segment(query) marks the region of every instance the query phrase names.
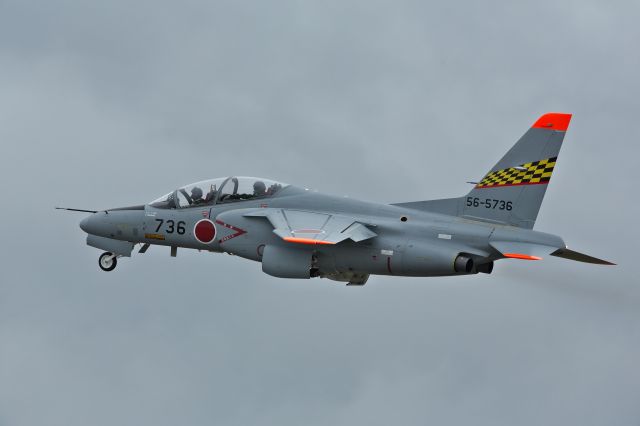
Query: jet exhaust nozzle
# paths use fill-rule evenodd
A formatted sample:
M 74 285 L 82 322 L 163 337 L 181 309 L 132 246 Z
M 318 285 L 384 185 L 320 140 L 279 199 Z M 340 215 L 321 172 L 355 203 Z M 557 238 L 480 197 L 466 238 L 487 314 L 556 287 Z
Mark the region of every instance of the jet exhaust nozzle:
M 459 273 L 472 273 L 474 270 L 474 263 L 473 259 L 467 256 L 463 255 L 458 255 L 454 261 L 454 270 Z
M 483 261 L 483 258 L 474 258 L 464 254 L 460 254 L 455 258 L 454 263 L 454 268 L 455 272 L 465 274 L 473 274 L 482 273 L 491 274 L 493 267 L 493 261 Z
M 491 273 L 494 266 L 493 260 L 489 262 L 483 263 L 476 266 L 476 271 L 480 273 L 492 274 Z

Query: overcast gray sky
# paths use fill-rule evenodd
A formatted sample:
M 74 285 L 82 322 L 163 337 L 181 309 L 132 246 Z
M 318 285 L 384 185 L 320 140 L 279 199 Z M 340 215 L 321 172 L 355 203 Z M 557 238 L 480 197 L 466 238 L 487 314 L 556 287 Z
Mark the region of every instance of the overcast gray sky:
M 0 425 L 346 425 L 514 425 L 640 425 L 640 291 L 637 278 L 639 125 L 640 3 L 633 1 L 428 2 L 424 1 L 111 1 L 107 2 L 0 0 L 0 206 Z M 339 194 L 385 203 L 463 195 L 469 188 L 465 181 L 479 179 L 541 114 L 550 110 L 575 114 L 535 229 L 561 234 L 572 248 L 620 263 L 611 269 L 550 258 L 539 263 L 500 261 L 491 275 L 441 279 L 372 277 L 364 288 L 348 288 L 329 280 L 287 281 L 263 275 L 259 264 L 224 255 L 181 251 L 175 260 L 164 247 L 121 261 L 114 273 L 102 273 L 97 266 L 98 251 L 85 245 L 77 214 L 53 211 L 53 205 L 103 209 L 146 202 L 188 182 L 231 174 L 263 176 Z

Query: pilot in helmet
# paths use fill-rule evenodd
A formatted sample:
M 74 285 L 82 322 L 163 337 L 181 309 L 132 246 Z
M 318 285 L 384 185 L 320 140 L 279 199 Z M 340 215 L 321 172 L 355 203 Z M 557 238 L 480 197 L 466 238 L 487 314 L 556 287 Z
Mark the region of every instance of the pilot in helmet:
M 201 204 L 205 202 L 203 198 L 203 190 L 198 187 L 193 187 L 191 191 L 191 196 L 190 196 L 192 205 L 193 204 Z
M 254 196 L 262 196 L 266 195 L 266 186 L 264 182 L 260 181 L 256 181 L 253 185 L 254 192 Z

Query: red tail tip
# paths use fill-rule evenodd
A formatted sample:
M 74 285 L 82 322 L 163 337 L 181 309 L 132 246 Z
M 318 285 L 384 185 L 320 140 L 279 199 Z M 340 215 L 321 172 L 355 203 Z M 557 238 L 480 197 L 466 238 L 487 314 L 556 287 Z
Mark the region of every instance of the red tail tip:
M 560 131 L 565 131 L 568 129 L 572 114 L 564 113 L 548 113 L 543 115 L 533 124 L 532 128 L 542 128 Z

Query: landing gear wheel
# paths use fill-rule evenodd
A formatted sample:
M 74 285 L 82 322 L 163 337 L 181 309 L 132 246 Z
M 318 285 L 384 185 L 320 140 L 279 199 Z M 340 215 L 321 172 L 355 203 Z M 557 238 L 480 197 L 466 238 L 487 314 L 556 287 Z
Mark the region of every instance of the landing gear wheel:
M 100 268 L 104 271 L 110 271 L 114 270 L 117 265 L 117 262 L 116 255 L 113 254 L 108 252 L 106 252 L 99 256 L 99 264 Z

